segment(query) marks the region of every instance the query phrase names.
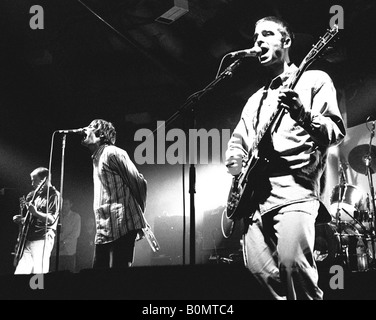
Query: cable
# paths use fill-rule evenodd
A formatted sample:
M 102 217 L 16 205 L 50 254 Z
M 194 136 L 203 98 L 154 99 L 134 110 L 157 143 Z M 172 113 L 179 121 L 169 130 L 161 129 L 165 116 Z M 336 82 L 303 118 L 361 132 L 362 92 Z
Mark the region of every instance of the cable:
M 223 56 L 220 62 L 217 73 L 215 78 L 218 78 L 219 77 L 222 66 L 223 63 L 225 59 L 229 54 L 227 54 Z

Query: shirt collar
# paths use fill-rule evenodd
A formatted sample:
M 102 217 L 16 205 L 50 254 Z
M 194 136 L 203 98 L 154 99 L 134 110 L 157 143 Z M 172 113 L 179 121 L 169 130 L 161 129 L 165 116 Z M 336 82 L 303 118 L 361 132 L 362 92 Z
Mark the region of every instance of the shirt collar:
M 293 64 L 290 64 L 284 72 L 270 81 L 269 85 L 265 87 L 269 87 L 271 89 L 275 89 L 279 87 L 283 84 L 290 78 L 292 74 L 294 74 L 297 70 L 298 69 L 296 65 L 292 63 Z
M 104 149 L 107 145 L 108 144 L 104 144 L 100 146 L 99 147 L 94 153 L 93 153 L 91 157 L 92 157 L 93 161 L 96 160 L 98 160 L 99 157 L 102 153 Z

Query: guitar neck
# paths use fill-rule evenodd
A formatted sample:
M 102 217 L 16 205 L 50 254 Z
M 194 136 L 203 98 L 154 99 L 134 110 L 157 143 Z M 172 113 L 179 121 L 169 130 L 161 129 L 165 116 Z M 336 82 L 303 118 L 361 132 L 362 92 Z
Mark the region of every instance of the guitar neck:
M 324 36 L 320 38 L 319 42 L 315 44 L 308 54 L 305 57 L 300 64 L 296 72 L 291 75 L 284 87 L 294 89 L 302 75 L 306 70 L 313 62 L 321 54 L 331 41 L 333 41 L 337 35 L 339 30 L 338 25 L 334 25 L 332 29 L 327 32 Z M 266 133 L 271 126 L 271 125 L 275 123 L 277 119 L 284 114 L 284 110 L 278 106 L 271 116 L 268 122 L 259 130 L 249 151 L 249 153 L 253 153 L 257 148 Z
M 274 111 L 269 119 L 269 121 L 265 123 L 263 127 L 259 130 L 253 142 L 252 146 L 250 150 L 250 154 L 254 150 L 256 150 L 261 142 L 261 141 L 270 127 L 274 124 L 279 117 L 283 115 L 284 111 L 284 109 L 283 109 L 278 106 L 277 105 L 277 109 Z M 290 89 L 294 89 L 295 87 L 302 75 L 312 62 L 308 62 L 305 60 L 303 60 L 296 72 L 293 73 L 290 77 L 288 81 L 284 86 L 290 88 Z

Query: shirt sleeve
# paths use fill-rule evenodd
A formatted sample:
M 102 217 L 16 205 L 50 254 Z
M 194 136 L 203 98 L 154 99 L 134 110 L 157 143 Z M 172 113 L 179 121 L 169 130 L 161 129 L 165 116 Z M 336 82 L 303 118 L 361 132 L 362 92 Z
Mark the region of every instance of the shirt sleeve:
M 246 109 L 244 109 L 242 113 L 241 118 L 234 130 L 232 135 L 228 143 L 228 147 L 225 155 L 227 160 L 232 156 L 240 155 L 244 160 L 246 159 L 250 145 L 248 134 L 248 129 L 246 123 Z
M 124 184 L 128 186 L 133 196 L 137 202 L 140 206 L 144 213 L 146 206 L 147 186 L 147 182 L 143 175 L 139 172 L 134 164 L 129 157 L 126 151 L 122 150 L 123 152 L 116 151 L 109 156 L 109 162 L 111 166 L 121 177 L 124 182 Z
M 298 122 L 318 145 L 325 147 L 333 146 L 339 144 L 344 139 L 346 132 L 345 127 L 338 105 L 336 91 L 331 78 L 324 72 L 316 71 L 318 77 L 316 82 L 312 89 L 310 110 L 307 107 L 307 101 L 304 106 L 306 111 Z

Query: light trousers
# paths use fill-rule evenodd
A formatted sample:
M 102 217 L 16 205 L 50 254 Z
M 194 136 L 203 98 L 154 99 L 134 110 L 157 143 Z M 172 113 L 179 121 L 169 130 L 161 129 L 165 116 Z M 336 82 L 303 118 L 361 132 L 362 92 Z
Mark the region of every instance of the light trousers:
M 246 221 L 243 239 L 243 252 L 245 265 L 267 291 L 272 299 L 281 300 L 323 300 L 323 292 L 318 286 L 318 273 L 313 254 L 315 238 L 315 221 L 320 204 L 317 200 L 291 204 L 274 211 L 266 213 L 261 216 L 260 212 L 256 212 L 252 218 Z
M 54 236 L 48 233 L 45 240 L 26 241 L 25 248 L 24 252 L 15 270 L 15 274 L 35 274 L 48 273 L 50 265 L 50 258 L 51 252 L 53 248 L 54 242 Z

